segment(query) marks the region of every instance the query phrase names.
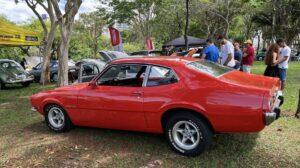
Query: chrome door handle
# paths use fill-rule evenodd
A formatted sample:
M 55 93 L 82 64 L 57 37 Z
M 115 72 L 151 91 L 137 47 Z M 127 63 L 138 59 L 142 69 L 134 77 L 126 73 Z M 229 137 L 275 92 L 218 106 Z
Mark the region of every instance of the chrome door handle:
M 138 96 L 138 97 L 142 96 L 142 92 L 138 91 L 134 92 L 132 92 L 133 97 L 134 96 Z

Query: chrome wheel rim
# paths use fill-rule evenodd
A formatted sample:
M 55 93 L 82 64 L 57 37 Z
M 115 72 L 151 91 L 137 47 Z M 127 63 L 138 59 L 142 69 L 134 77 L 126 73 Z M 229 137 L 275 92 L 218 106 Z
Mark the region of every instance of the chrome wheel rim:
M 185 150 L 190 150 L 195 148 L 199 143 L 201 138 L 201 134 L 197 128 L 197 126 L 193 123 L 189 121 L 178 121 L 174 126 L 172 131 L 172 135 L 175 143 L 181 148 Z
M 55 128 L 61 128 L 63 126 L 65 119 L 65 117 L 61 109 L 57 107 L 52 107 L 49 111 L 48 115 L 48 119 L 51 125 Z

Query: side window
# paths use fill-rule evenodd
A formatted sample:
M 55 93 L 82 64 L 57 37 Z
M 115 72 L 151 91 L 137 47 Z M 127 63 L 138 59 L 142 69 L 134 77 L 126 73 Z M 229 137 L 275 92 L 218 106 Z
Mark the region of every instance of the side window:
M 99 71 L 98 67 L 92 64 L 84 64 L 83 67 L 82 76 L 87 76 L 96 75 L 100 72 Z
M 53 62 L 52 65 L 50 62 L 50 67 L 53 68 L 57 68 L 58 67 L 58 63 L 57 62 Z
M 146 69 L 147 66 L 141 65 L 116 65 L 118 66 L 113 66 L 108 69 L 98 80 L 98 85 L 113 86 L 118 86 L 137 87 L 141 87 L 143 83 L 144 78 Z
M 147 82 L 147 86 L 156 86 L 169 84 L 178 82 L 178 80 L 175 74 L 171 69 L 163 67 L 156 66 L 152 66 L 150 70 L 150 72 L 149 77 Z

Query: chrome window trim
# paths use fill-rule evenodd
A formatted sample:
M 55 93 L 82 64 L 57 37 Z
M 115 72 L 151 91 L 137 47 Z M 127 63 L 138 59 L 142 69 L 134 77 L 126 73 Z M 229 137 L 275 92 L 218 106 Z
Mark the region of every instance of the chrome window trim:
M 161 86 L 163 85 L 151 86 L 147 86 L 147 84 L 150 74 L 152 66 L 153 67 L 160 67 L 164 68 L 169 69 L 173 72 L 177 80 L 177 82 L 171 83 L 170 84 L 178 83 L 179 81 L 178 75 L 176 73 L 173 68 L 172 68 L 165 66 L 158 65 L 152 64 L 147 65 L 150 67 L 149 70 L 148 75 L 146 81 L 145 87 L 154 87 Z M 168 84 L 163 84 L 166 85 L 170 85 Z
M 147 66 L 144 79 L 143 82 L 142 87 L 147 87 L 147 84 L 150 73 L 150 69 L 153 67 L 151 65 L 147 65 Z
M 171 69 L 174 74 L 177 80 L 176 84 L 177 83 L 179 83 L 180 79 L 176 72 L 175 73 L 174 69 L 168 66 L 161 65 L 157 64 L 145 63 L 117 63 L 113 64 L 106 64 L 106 66 L 99 74 L 99 75 L 93 80 L 98 81 L 105 72 L 110 68 L 114 66 L 130 65 L 134 65 L 147 66 L 144 79 L 143 82 L 142 87 L 147 87 L 148 78 L 150 74 L 150 70 L 152 66 L 156 66 Z M 153 87 L 155 86 L 150 86 Z M 159 86 L 161 86 L 160 84 Z

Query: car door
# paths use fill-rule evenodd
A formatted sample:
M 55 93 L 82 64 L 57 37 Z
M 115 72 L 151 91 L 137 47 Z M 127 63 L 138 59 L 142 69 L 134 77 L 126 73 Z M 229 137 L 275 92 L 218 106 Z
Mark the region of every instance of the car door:
M 81 108 L 89 109 L 93 109 L 92 115 L 94 115 L 98 120 L 98 122 L 102 122 L 105 127 L 118 129 L 131 130 L 138 130 L 145 129 L 146 127 L 145 117 L 143 111 L 143 77 L 146 70 L 146 66 L 144 65 L 135 64 L 131 65 L 127 64 L 128 65 L 114 65 L 107 68 L 102 74 L 97 81 L 97 86 L 93 88 L 89 88 L 83 91 L 79 99 L 79 103 L 81 106 Z M 105 115 L 105 119 L 101 118 Z
M 92 80 L 95 76 L 99 74 L 99 69 L 95 64 L 91 63 L 85 63 L 81 65 L 80 68 L 79 78 L 77 79 L 79 79 L 79 83 L 86 82 L 88 82 Z
M 172 69 L 167 67 L 157 66 L 154 65 L 149 67 L 149 72 L 147 80 L 143 92 L 144 101 L 143 105 L 144 111 L 146 118 L 148 129 L 153 130 L 157 130 L 161 129 L 161 124 L 160 117 L 162 108 L 166 105 L 175 101 L 180 98 L 184 91 L 180 85 L 178 77 Z

